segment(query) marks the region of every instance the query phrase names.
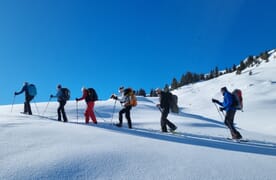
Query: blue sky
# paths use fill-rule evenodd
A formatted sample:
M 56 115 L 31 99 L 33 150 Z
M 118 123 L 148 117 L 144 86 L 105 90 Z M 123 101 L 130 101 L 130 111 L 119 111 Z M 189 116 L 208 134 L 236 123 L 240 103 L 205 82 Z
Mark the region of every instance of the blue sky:
M 217 65 L 221 70 L 238 63 L 249 55 L 257 55 L 263 51 L 275 48 L 276 30 L 276 1 L 270 0 L 178 0 L 163 1 L 151 0 L 123 0 L 113 1 L 101 0 L 97 1 L 86 0 L 0 0 L 0 86 L 1 90 L 0 97 L 0 104 L 11 104 L 13 99 L 13 92 L 20 89 L 25 81 L 36 83 L 38 90 L 38 95 L 35 102 L 48 101 L 50 93 L 55 93 L 57 84 L 61 84 L 71 89 L 72 98 L 81 96 L 81 86 L 94 87 L 97 91 L 101 99 L 106 99 L 122 85 L 132 87 L 136 89 L 143 88 L 148 92 L 151 88 L 162 87 L 166 84 L 170 84 L 174 77 L 178 79 L 188 71 L 199 73 L 207 73 Z M 23 96 L 17 96 L 15 103 L 23 103 Z

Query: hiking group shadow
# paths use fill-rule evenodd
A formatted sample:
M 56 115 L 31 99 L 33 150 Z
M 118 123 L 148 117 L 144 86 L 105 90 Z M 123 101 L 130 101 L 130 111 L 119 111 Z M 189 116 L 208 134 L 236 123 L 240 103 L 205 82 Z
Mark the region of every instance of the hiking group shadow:
M 135 128 L 139 127 L 139 123 L 133 123 L 134 129 L 123 128 L 119 128 L 113 125 L 106 118 L 112 118 L 114 113 L 109 112 L 108 109 L 103 111 L 95 111 L 95 114 L 105 121 L 96 125 L 88 125 L 93 127 L 105 129 L 111 131 L 147 138 L 178 143 L 206 147 L 225 150 L 238 152 L 242 152 L 263 155 L 276 156 L 276 142 L 267 142 L 255 140 L 251 140 L 248 142 L 240 142 L 240 143 L 229 140 L 223 137 L 212 136 L 206 135 L 201 135 L 189 133 L 179 132 L 175 134 L 167 133 L 161 133 L 161 131 L 142 128 Z M 191 124 L 192 126 L 209 127 L 225 128 L 224 122 L 208 118 L 200 115 L 185 113 L 182 111 L 180 111 L 179 116 L 188 118 L 192 118 L 196 120 L 202 121 L 206 122 L 204 124 L 200 123 L 195 123 Z M 77 123 L 77 124 L 86 126 L 88 124 L 81 123 Z M 77 122 L 70 122 L 75 123 Z
M 181 111 L 179 112 L 179 116 L 183 117 L 190 118 L 194 119 L 198 121 L 201 121 L 206 122 L 204 124 L 200 123 L 194 123 L 190 124 L 193 126 L 206 127 L 204 126 L 208 127 L 212 127 L 225 128 L 225 126 L 224 122 L 223 122 L 209 118 L 199 115 L 195 114 L 183 113 L 185 112 Z M 207 123 L 209 124 L 206 124 Z
M 163 133 L 158 130 L 149 129 L 143 128 L 138 127 L 142 125 L 145 125 L 145 123 L 133 123 L 133 129 L 129 129 L 124 127 L 120 128 L 115 126 L 109 122 L 101 122 L 96 125 L 92 124 L 86 124 L 83 122 L 72 122 L 68 122 L 68 123 L 86 126 L 95 128 L 99 128 L 114 132 L 119 133 L 135 136 L 163 141 L 171 142 L 189 145 L 199 146 L 230 151 L 241 152 L 256 154 L 263 155 L 276 156 L 276 142 L 272 142 L 253 140 L 249 140 L 249 142 L 234 142 L 223 137 L 212 136 L 208 135 L 201 135 L 190 133 L 178 132 L 174 134 L 172 133 Z M 55 118 L 42 116 L 37 115 L 37 117 L 48 120 L 57 121 Z
M 209 136 L 205 135 L 200 135 L 189 133 L 178 132 L 174 134 L 170 133 L 163 133 L 157 130 L 146 129 L 142 128 L 136 128 L 130 129 L 123 127 L 119 128 L 109 123 L 100 123 L 97 125 L 91 125 L 91 126 L 104 129 L 115 132 L 120 133 L 152 139 L 177 143 L 185 144 L 189 145 L 200 146 L 237 152 L 242 152 L 256 154 L 274 156 L 276 156 L 276 143 L 272 142 L 266 142 L 254 140 L 249 140 L 249 142 L 235 142 L 222 137 Z M 136 125 L 138 124 L 133 124 Z

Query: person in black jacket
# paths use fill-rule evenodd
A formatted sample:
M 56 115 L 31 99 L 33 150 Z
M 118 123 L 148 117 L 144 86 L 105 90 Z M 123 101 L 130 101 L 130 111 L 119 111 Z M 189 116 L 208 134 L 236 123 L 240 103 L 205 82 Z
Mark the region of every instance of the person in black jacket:
M 161 119 L 160 124 L 161 122 L 161 128 L 162 132 L 168 132 L 167 130 L 167 126 L 169 127 L 171 132 L 175 131 L 177 128 L 178 127 L 166 118 L 168 117 L 170 110 L 170 101 L 172 97 L 172 94 L 170 92 L 166 92 L 162 91 L 159 87 L 158 89 L 157 87 L 156 92 L 160 99 L 160 104 L 157 104 L 157 106 L 160 110 L 161 112 Z
M 25 92 L 25 97 L 24 108 L 24 112 L 22 113 L 32 115 L 32 112 L 30 104 L 31 100 L 35 97 L 33 96 L 31 96 L 28 91 L 28 87 L 29 83 L 28 82 L 24 82 L 23 86 L 21 90 L 22 91 L 16 92 L 14 92 L 14 94 L 15 96 L 20 94 L 24 92 Z

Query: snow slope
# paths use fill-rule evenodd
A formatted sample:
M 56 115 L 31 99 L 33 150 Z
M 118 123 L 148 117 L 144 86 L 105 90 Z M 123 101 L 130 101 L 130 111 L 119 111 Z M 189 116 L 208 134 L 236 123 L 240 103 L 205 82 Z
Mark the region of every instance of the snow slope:
M 56 102 L 32 104 L 33 113 L 42 115 L 29 116 L 18 113 L 22 111 L 23 105 L 5 106 L 0 106 L 0 179 L 121 179 L 131 180 L 150 179 L 192 180 L 201 179 L 223 179 L 227 180 L 246 179 L 250 180 L 265 179 L 271 180 L 276 178 L 276 124 L 273 115 L 276 108 L 275 74 L 276 60 L 272 58 L 269 63 L 263 63 L 259 66 L 253 68 L 253 75 L 249 76 L 247 71 L 239 76 L 232 74 L 228 74 L 212 80 L 183 87 L 173 92 L 179 96 L 180 114 L 170 114 L 169 118 L 178 126 L 178 134 L 163 134 L 159 132 L 160 126 L 159 122 L 160 113 L 155 106 L 159 99 L 139 97 L 138 101 L 139 105 L 132 110 L 133 130 L 128 129 L 124 120 L 124 128 L 111 127 L 112 123 L 117 122 L 120 105 L 112 100 L 98 101 L 95 108 L 99 124 L 84 125 L 83 113 L 85 106 L 84 101 L 78 104 L 78 114 L 76 110 L 76 102 L 67 102 L 66 109 L 70 123 L 56 122 Z M 229 135 L 229 130 L 225 128 L 224 124 L 215 107 L 211 102 L 211 98 L 221 99 L 220 88 L 225 85 L 231 90 L 238 88 L 243 89 L 244 99 L 244 112 L 237 112 L 235 123 L 242 135 L 251 141 L 247 143 L 238 143 L 226 140 Z
M 276 78 L 275 74 L 276 70 L 276 53 L 273 53 L 268 63 L 263 62 L 258 66 L 248 68 L 240 75 L 235 75 L 235 73 L 227 74 L 211 80 L 200 83 L 192 84 L 188 86 L 185 86 L 176 91 L 175 94 L 179 95 L 180 101 L 180 105 L 185 108 L 184 112 L 189 112 L 219 119 L 220 117 L 217 112 L 215 114 L 216 109 L 214 105 L 210 104 L 210 99 L 214 98 L 222 100 L 223 99 L 220 92 L 220 87 L 226 86 L 231 91 L 237 88 L 241 89 L 243 93 L 244 112 L 236 113 L 236 121 L 239 125 L 240 128 L 261 133 L 276 135 L 276 124 L 274 114 L 276 107 Z M 250 69 L 253 73 L 253 75 L 249 75 Z

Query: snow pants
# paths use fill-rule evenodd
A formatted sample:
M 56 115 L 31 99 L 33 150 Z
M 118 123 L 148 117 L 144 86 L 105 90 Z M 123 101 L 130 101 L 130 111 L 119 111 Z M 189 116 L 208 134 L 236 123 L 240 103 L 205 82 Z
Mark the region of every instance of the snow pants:
M 96 117 L 94 112 L 94 108 L 95 102 L 93 101 L 89 101 L 91 102 L 87 102 L 87 107 L 85 113 L 84 112 L 85 118 L 85 123 L 89 123 L 89 122 L 90 117 L 92 121 L 94 121 L 92 122 L 96 124 L 97 122 Z
M 29 96 L 28 94 L 25 98 L 24 107 L 24 113 L 27 114 L 32 115 L 32 112 L 30 104 L 31 100 L 35 97 L 33 96 Z
M 225 122 L 225 124 L 229 129 L 233 139 L 238 139 L 242 138 L 241 134 L 238 132 L 234 126 L 234 118 L 236 111 L 237 110 L 230 110 L 226 112 L 225 120 L 224 124 Z
M 161 128 L 162 132 L 168 132 L 167 129 L 167 125 L 171 130 L 175 130 L 176 128 L 176 127 L 172 122 L 167 119 L 169 113 L 169 109 L 167 110 L 168 109 L 164 109 L 162 112 L 161 119 L 161 123 L 160 121 L 161 125 Z
M 66 101 L 57 101 L 59 102 L 59 106 L 57 110 L 58 116 L 58 121 L 61 121 L 61 115 L 62 115 L 64 123 L 65 122 L 67 122 L 68 121 L 65 111 L 64 107 L 66 103 Z
M 132 124 L 130 115 L 130 111 L 132 107 L 133 106 L 127 106 L 125 107 L 119 111 L 119 125 L 122 125 L 123 117 L 124 112 L 125 114 L 125 116 L 128 122 L 128 127 L 131 128 L 132 128 Z

